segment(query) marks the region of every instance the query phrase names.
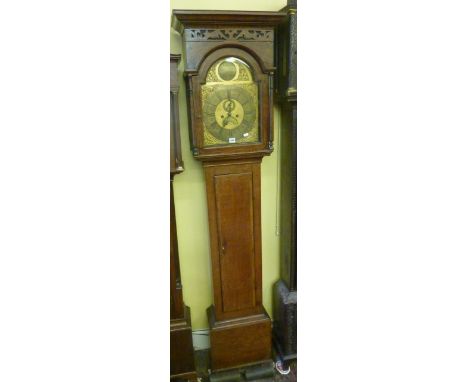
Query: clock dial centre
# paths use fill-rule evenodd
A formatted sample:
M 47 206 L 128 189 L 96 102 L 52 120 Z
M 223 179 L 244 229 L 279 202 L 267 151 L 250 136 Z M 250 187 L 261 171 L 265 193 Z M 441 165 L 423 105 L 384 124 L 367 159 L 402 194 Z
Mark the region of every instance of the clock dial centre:
M 215 116 L 217 124 L 223 128 L 229 130 L 237 128 L 242 122 L 244 118 L 244 110 L 242 106 L 238 101 L 234 99 L 229 98 L 220 102 L 217 106 L 215 112 Z

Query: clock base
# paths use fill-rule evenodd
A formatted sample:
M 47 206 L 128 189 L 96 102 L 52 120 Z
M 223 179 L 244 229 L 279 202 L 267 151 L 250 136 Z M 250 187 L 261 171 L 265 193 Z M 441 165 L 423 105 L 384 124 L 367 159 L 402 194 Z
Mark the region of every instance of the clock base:
M 196 380 L 196 372 L 194 360 L 194 355 L 191 324 L 190 311 L 189 307 L 185 306 L 184 317 L 179 319 L 172 319 L 170 322 L 170 368 L 171 380 L 176 380 L 180 379 L 189 380 Z
M 211 370 L 216 371 L 259 363 L 271 361 L 271 330 L 272 326 L 270 318 L 264 309 L 262 313 L 256 315 L 244 316 L 239 318 L 224 320 L 217 320 L 216 318 L 214 306 L 211 306 L 207 311 L 210 328 L 211 356 Z
M 275 347 L 280 356 L 284 360 L 296 359 L 297 347 L 297 292 L 289 290 L 286 284 L 283 280 L 280 280 L 274 284 L 274 314 L 274 319 L 273 332 Z

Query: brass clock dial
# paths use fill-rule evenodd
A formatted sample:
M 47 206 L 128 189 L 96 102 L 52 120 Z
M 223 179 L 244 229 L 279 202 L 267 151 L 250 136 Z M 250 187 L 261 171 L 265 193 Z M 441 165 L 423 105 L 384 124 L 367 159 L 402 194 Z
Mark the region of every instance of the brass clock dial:
M 207 81 L 202 87 L 202 113 L 204 128 L 204 142 L 205 146 L 213 145 L 258 142 L 258 93 L 257 84 L 253 81 L 251 72 L 247 64 L 236 58 L 231 57 L 220 60 L 208 70 Z

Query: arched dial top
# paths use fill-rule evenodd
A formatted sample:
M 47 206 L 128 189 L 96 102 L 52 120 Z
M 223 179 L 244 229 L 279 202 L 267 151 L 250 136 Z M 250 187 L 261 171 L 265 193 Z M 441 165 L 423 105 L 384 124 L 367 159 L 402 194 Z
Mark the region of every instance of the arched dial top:
M 202 113 L 204 132 L 204 146 L 222 145 L 231 144 L 259 142 L 258 103 L 258 85 L 254 82 L 251 70 L 245 62 L 235 57 L 227 57 L 219 60 L 211 66 L 207 73 L 205 84 L 201 86 L 202 102 Z

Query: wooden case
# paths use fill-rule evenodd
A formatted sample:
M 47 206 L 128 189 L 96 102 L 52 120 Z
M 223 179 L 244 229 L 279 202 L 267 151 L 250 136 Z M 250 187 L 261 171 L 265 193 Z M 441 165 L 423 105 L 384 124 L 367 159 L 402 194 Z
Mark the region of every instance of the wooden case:
M 286 17 L 286 13 L 272 12 L 258 12 L 173 10 L 173 27 L 181 33 L 183 40 L 192 151 L 194 158 L 203 162 L 207 194 L 214 300 L 214 305 L 207 310 L 210 327 L 211 343 L 211 367 L 215 371 L 263 362 L 271 358 L 271 321 L 262 304 L 262 270 L 260 169 L 262 157 L 271 153 L 273 149 L 273 108 L 275 61 L 275 29 Z M 209 68 L 220 58 L 232 57 L 246 63 L 250 69 L 258 89 L 258 115 L 259 139 L 253 143 L 204 145 L 203 138 L 202 97 L 201 88 L 205 84 Z

